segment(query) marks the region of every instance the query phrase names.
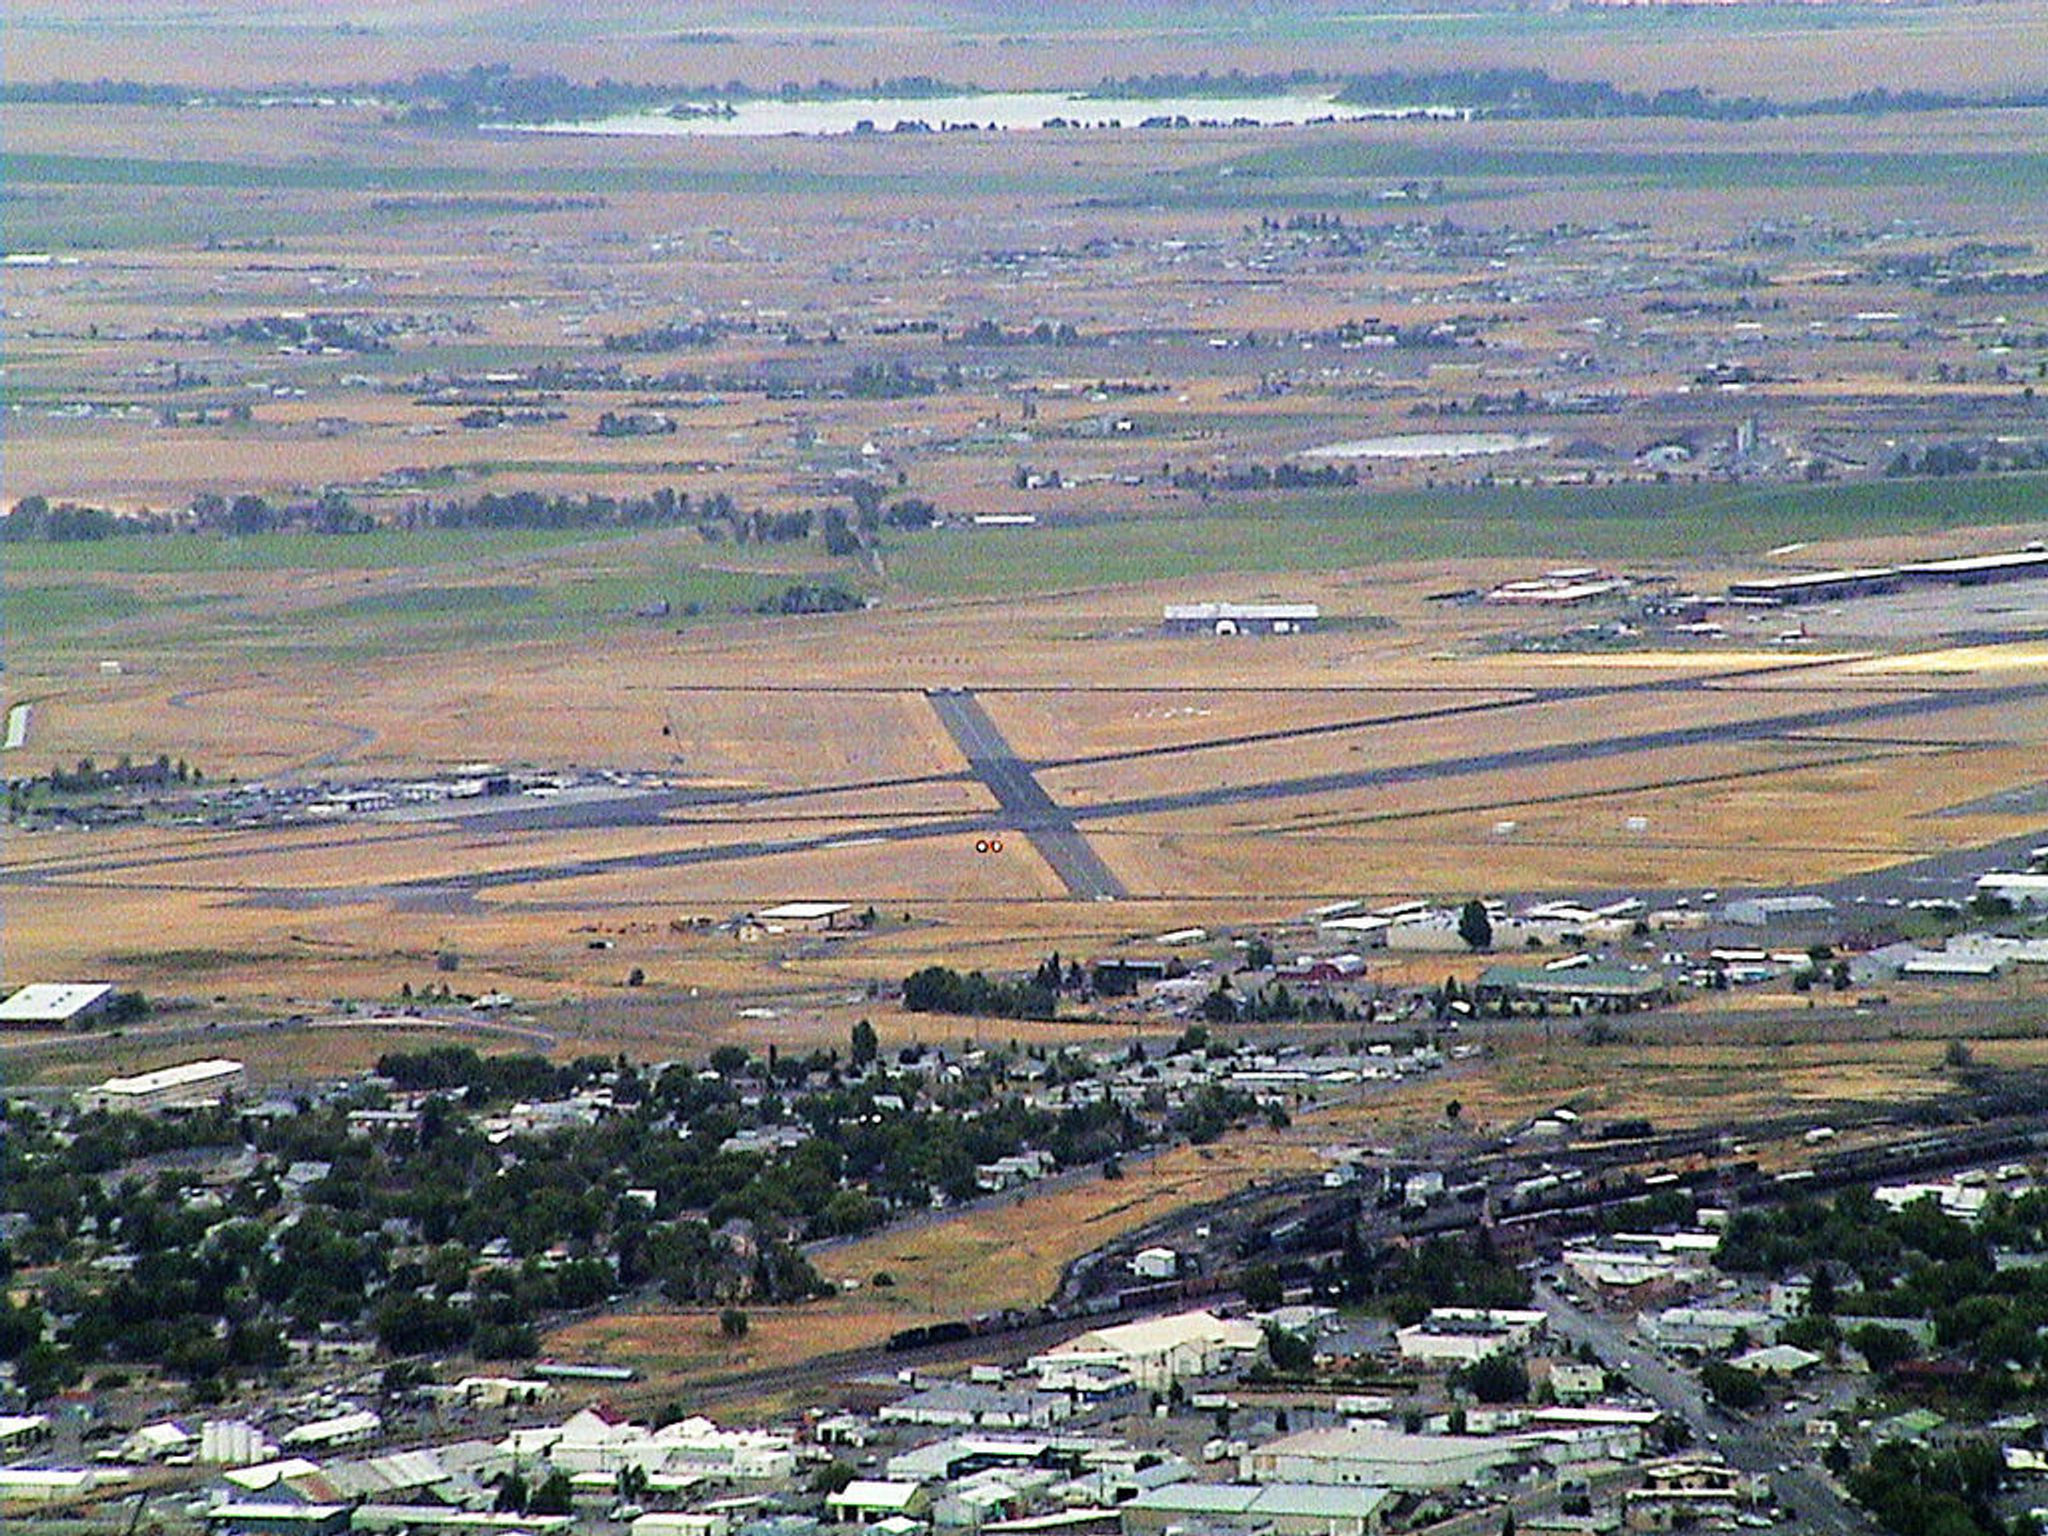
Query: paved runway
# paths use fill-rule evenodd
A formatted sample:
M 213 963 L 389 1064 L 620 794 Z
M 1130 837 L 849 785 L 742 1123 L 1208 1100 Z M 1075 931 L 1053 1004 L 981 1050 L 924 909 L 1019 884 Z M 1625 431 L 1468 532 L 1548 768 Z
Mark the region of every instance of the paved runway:
M 1616 734 L 1603 738 L 1493 750 L 1340 772 L 1250 782 L 1214 783 L 1071 808 L 1053 801 L 971 694 L 933 693 L 930 702 L 999 804 L 999 811 L 902 818 L 816 836 L 785 836 L 530 865 L 319 892 L 322 899 L 404 899 L 422 895 L 473 893 L 597 875 L 734 862 L 841 847 L 851 839 L 886 843 L 976 837 L 1015 829 L 1027 836 L 1077 897 L 1093 899 L 1127 894 L 1086 840 L 1084 825 L 1223 806 L 1260 803 L 1404 784 L 1447 782 L 1521 769 L 1559 767 L 1592 760 L 1729 743 L 1781 740 L 1844 727 L 1910 720 L 2048 698 L 2048 681 L 1929 688 L 1851 704 L 1788 709 L 1745 719 Z M 830 784 L 777 790 L 674 791 L 604 806 L 535 808 L 500 820 L 490 830 L 537 830 L 569 824 L 657 824 L 670 811 L 800 800 L 849 787 Z M 0 885 L 30 885 L 81 875 L 123 874 L 132 888 L 149 889 L 145 870 L 218 857 L 202 850 L 173 853 L 62 858 L 0 873 Z M 1414 721 L 1469 711 L 1499 711 L 1499 735 L 1511 742 L 1517 708 L 1539 709 L 1560 695 L 1676 694 L 1735 679 L 1693 677 L 1544 691 L 1522 700 L 1472 701 L 1412 712 Z M 1383 718 L 1252 734 L 1270 744 L 1338 729 L 1400 727 L 1411 720 Z M 1918 875 L 1924 884 L 1953 882 L 1985 856 L 1966 852 L 1946 856 Z M 1222 735 L 1214 740 L 1138 750 L 1128 756 L 1188 755 L 1191 779 L 1200 774 L 1198 753 L 1236 739 Z M 962 774 L 939 773 L 868 780 L 862 787 L 877 788 L 958 782 Z M 254 899 L 292 896 L 292 890 L 269 892 L 237 883 L 233 889 Z M 1894 889 L 1901 872 L 1861 878 Z M 1110 761 L 1126 754 L 1096 754 L 1073 762 Z M 338 836 L 312 846 L 342 846 Z
M 1128 894 L 1076 826 L 1073 813 L 1055 803 L 1020 759 L 973 695 L 963 690 L 934 690 L 928 696 L 934 710 L 967 758 L 972 772 L 987 786 L 1017 830 L 1024 834 L 1076 898 L 1093 900 L 1114 899 Z

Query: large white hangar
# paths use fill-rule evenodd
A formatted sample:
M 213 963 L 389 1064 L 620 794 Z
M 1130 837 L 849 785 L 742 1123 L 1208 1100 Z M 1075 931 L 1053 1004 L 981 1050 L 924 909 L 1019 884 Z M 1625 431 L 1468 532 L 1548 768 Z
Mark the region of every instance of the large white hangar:
M 1316 628 L 1320 621 L 1319 605 L 1307 603 L 1248 603 L 1208 602 L 1165 606 L 1164 627 L 1168 633 L 1202 633 L 1219 635 L 1300 633 Z

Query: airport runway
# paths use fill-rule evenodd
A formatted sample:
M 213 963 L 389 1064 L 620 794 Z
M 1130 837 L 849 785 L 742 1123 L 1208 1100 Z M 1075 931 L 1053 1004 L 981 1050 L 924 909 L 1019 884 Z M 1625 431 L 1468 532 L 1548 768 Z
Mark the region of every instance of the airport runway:
M 1017 831 L 1022 832 L 1076 898 L 1091 900 L 1117 899 L 1128 893 L 1077 828 L 1071 812 L 1054 803 L 969 691 L 940 689 L 927 694 L 936 713 L 966 757 L 973 773 L 987 786 Z
M 1122 888 L 1086 841 L 1083 825 L 1215 807 L 1269 802 L 1406 784 L 1440 782 L 1666 750 L 1785 739 L 1819 731 L 1909 720 L 2048 697 L 2048 680 L 1929 689 L 1851 704 L 1800 708 L 1746 719 L 1617 734 L 1603 738 L 1494 750 L 1327 774 L 1193 787 L 1079 807 L 1060 807 L 1036 781 L 1033 764 L 1019 759 L 971 694 L 933 693 L 930 701 L 1002 808 L 995 812 L 881 820 L 853 832 L 757 839 L 578 860 L 546 861 L 511 868 L 323 891 L 324 900 L 455 896 L 596 875 L 724 863 L 831 849 L 852 842 L 908 842 L 957 837 L 965 841 L 1014 829 L 1028 835 L 1077 897 L 1117 896 Z M 845 788 L 829 784 L 806 788 L 666 792 L 608 808 L 578 808 L 573 819 L 590 825 L 608 814 L 642 824 L 659 820 L 661 811 L 793 801 Z M 149 868 L 219 857 L 204 850 L 170 854 L 65 858 L 0 871 L 0 885 L 30 885 L 86 874 L 124 874 L 136 889 L 149 887 L 136 877 Z M 1726 675 L 1547 690 L 1523 699 L 1452 704 L 1447 711 L 1500 710 L 1500 734 L 1512 742 L 1514 708 L 1538 708 L 1558 695 L 1681 693 L 1730 679 Z M 537 830 L 569 821 L 566 807 L 537 807 L 496 820 L 491 830 Z M 870 780 L 871 787 L 959 782 L 962 774 L 942 773 Z M 1195 754 L 1236 739 L 1221 736 L 1179 747 L 1139 749 L 1144 755 Z M 1321 734 L 1332 727 L 1319 725 L 1254 735 L 1277 746 L 1293 735 Z M 233 891 L 256 900 L 293 896 L 237 885 Z M 1959 872 L 1982 856 L 1965 852 L 1943 858 Z M 1948 869 L 1928 869 L 1921 877 L 1929 885 L 1958 877 Z M 1382 718 L 1340 728 L 1400 727 L 1405 721 Z M 1893 887 L 1898 875 L 1862 877 Z
M 1542 767 L 1679 748 L 1779 739 L 1787 735 L 1880 721 L 1892 721 L 2048 697 L 2048 680 L 2023 683 L 1944 689 L 1830 708 L 1809 708 L 1743 720 L 1667 728 L 1590 740 L 1493 751 L 1314 776 L 1204 787 L 1054 811 L 1068 825 L 1238 804 L 1246 804 L 1408 783 L 1441 782 L 1531 767 Z M 844 833 L 830 837 L 751 841 L 501 870 L 453 879 L 412 881 L 395 889 L 479 890 L 623 871 L 689 866 L 824 849 L 848 841 Z M 865 841 L 895 842 L 999 832 L 1011 824 L 1003 814 L 871 826 L 858 834 Z M 1019 793 L 1014 775 L 1008 781 L 1011 793 Z

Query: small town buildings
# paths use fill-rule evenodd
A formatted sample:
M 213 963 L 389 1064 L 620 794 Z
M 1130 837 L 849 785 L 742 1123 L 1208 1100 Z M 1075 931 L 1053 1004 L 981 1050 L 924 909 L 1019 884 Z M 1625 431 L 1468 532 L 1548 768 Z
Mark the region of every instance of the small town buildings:
M 1131 1260 L 1131 1269 L 1136 1277 L 1147 1280 L 1169 1280 L 1177 1275 L 1179 1264 L 1179 1256 L 1173 1248 L 1154 1246 L 1140 1250 Z
M 1974 897 L 1983 900 L 2008 902 L 2016 911 L 2048 906 L 2048 872 L 1991 872 L 1979 878 L 1973 888 Z
M 383 1428 L 379 1414 L 366 1410 L 358 1410 L 299 1426 L 284 1433 L 279 1442 L 282 1449 L 316 1451 L 337 1449 L 367 1443 Z
M 1578 1405 L 1594 1402 L 1606 1391 L 1605 1370 L 1599 1365 L 1565 1361 L 1559 1361 L 1551 1365 L 1547 1378 L 1553 1395 L 1560 1404 Z
M 0 1467 L 0 1503 L 44 1504 L 71 1501 L 100 1489 L 128 1481 L 130 1474 L 124 1470 L 101 1467 L 95 1468 L 55 1467 L 46 1468 Z
M 1041 1373 L 1041 1386 L 1046 1368 L 1060 1369 L 1077 1364 L 1092 1364 L 1128 1371 L 1141 1389 L 1165 1392 L 1178 1382 L 1228 1369 L 1259 1355 L 1265 1346 L 1259 1326 L 1243 1321 L 1221 1319 L 1202 1310 L 1091 1330 L 1031 1360 L 1030 1368 Z
M 246 1077 L 242 1063 L 222 1058 L 190 1062 L 137 1075 L 112 1077 L 79 1095 L 82 1112 L 134 1113 L 147 1114 L 219 1104 L 239 1091 Z
M 107 983 L 32 983 L 19 988 L 0 1003 L 0 1029 L 67 1028 L 90 1020 L 108 1011 L 114 999 L 114 987 Z
M 0 1415 L 0 1451 L 13 1451 L 47 1441 L 51 1435 L 51 1422 L 47 1415 L 46 1414 Z
M 1805 1373 L 1820 1364 L 1823 1357 L 1817 1353 L 1789 1344 L 1780 1343 L 1755 1348 L 1733 1358 L 1729 1363 L 1734 1366 L 1763 1376 L 1787 1378 Z
M 1761 1475 L 1744 1472 L 1717 1462 L 1689 1458 L 1647 1465 L 1643 1485 L 1624 1494 L 1624 1526 L 1631 1531 L 1664 1531 L 1713 1524 L 1732 1526 L 1738 1515 L 1765 1496 L 1768 1487 Z

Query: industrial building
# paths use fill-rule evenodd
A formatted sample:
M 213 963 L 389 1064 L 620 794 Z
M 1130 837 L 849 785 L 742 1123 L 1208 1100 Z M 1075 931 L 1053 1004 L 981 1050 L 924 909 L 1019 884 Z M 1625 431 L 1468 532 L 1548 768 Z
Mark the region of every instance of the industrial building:
M 1410 1434 L 1368 1421 L 1314 1428 L 1286 1435 L 1248 1451 L 1242 1461 L 1241 1476 L 1253 1483 L 1301 1483 L 1322 1486 L 1386 1488 L 1410 1492 L 1485 1485 L 1498 1479 L 1506 1468 L 1533 1460 L 1532 1446 L 1515 1437 Z
M 1975 881 L 1974 894 L 1975 898 L 2008 901 L 2017 910 L 2038 907 L 2048 907 L 2048 873 L 1991 872 Z
M 0 1029 L 21 1028 L 66 1028 L 108 1011 L 113 1001 L 114 988 L 108 983 L 32 983 L 17 990 L 0 1003 Z
M 858 919 L 850 903 L 819 901 L 791 901 L 759 910 L 752 914 L 753 920 L 770 933 L 791 932 L 819 932 L 849 929 L 858 926 Z
M 80 1107 L 84 1112 L 153 1113 L 208 1106 L 226 1101 L 241 1089 L 246 1075 L 241 1062 L 223 1059 L 210 1059 L 181 1064 L 133 1076 L 113 1077 L 80 1095 Z
M 1566 967 L 1492 966 L 1483 971 L 1473 986 L 1473 1000 L 1478 1007 L 1500 1009 L 1561 1007 L 1574 1012 L 1604 1012 L 1627 1011 L 1650 1007 L 1668 999 L 1670 988 L 1665 972 L 1649 968 L 1583 965 Z
M 1855 568 L 1758 578 L 1731 583 L 1727 591 L 1731 602 L 1784 606 L 1893 593 L 1912 587 L 1947 586 L 1972 587 L 2017 580 L 2048 579 L 2048 549 L 2033 548 L 1992 555 L 1910 562 L 1894 566 Z
M 1402 1360 L 1437 1366 L 1468 1367 L 1495 1354 L 1522 1349 L 1542 1328 L 1546 1319 L 1542 1311 L 1462 1308 L 1435 1308 L 1418 1324 L 1396 1330 L 1396 1339 Z
M 1828 898 L 1812 894 L 1795 894 L 1779 896 L 1763 896 L 1732 901 L 1723 909 L 1723 920 L 1740 926 L 1763 927 L 1825 922 L 1835 915 L 1835 904 Z
M 1205 633 L 1218 635 L 1261 634 L 1277 635 L 1305 632 L 1317 628 L 1321 618 L 1318 604 L 1257 603 L 1249 604 L 1206 602 L 1182 605 L 1167 605 L 1164 609 L 1164 627 L 1168 633 Z
M 1183 1482 L 1144 1491 L 1121 1506 L 1124 1536 L 1158 1536 L 1169 1531 L 1187 1529 L 1272 1532 L 1276 1536 L 1369 1536 L 1383 1528 L 1384 1516 L 1396 1497 L 1390 1488 L 1374 1486 L 1329 1487 L 1297 1484 L 1212 1484 Z
M 1184 1379 L 1213 1374 L 1259 1356 L 1265 1345 L 1260 1326 L 1241 1320 L 1224 1320 L 1202 1310 L 1101 1328 L 1081 1334 L 1029 1362 L 1034 1372 L 1079 1364 L 1100 1364 L 1129 1372 L 1143 1390 L 1165 1391 Z

